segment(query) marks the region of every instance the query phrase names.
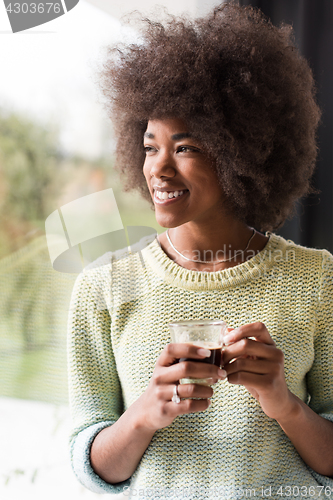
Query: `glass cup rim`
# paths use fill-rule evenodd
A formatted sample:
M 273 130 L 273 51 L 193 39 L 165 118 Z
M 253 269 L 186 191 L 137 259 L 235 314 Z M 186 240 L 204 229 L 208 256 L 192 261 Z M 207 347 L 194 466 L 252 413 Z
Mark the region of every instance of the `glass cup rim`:
M 183 320 L 175 322 L 169 323 L 170 328 L 171 327 L 176 326 L 174 327 L 191 326 L 196 326 L 201 327 L 199 326 L 216 325 L 220 325 L 222 326 L 227 324 L 224 320 L 220 320 L 216 319 L 212 320 L 206 319 L 208 320 Z

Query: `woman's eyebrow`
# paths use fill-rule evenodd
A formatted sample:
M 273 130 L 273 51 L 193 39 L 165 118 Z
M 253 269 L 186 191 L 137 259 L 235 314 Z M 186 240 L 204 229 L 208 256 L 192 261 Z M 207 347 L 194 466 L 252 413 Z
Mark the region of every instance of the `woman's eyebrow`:
M 187 132 L 183 133 L 178 133 L 171 136 L 171 139 L 175 141 L 181 140 L 186 138 L 190 138 L 191 136 L 191 134 Z
M 192 135 L 188 132 L 180 132 L 182 133 L 172 135 L 171 138 L 174 141 L 181 141 L 182 139 L 186 139 Z M 147 138 L 145 139 L 155 139 L 155 135 L 150 132 L 145 132 L 142 136 Z
M 191 134 L 187 132 L 183 132 L 185 133 L 178 133 L 171 136 L 171 138 L 173 141 L 177 141 L 182 140 L 182 139 L 191 137 Z M 144 135 L 144 137 L 149 139 L 153 139 L 155 138 L 154 134 L 153 134 L 149 132 L 145 132 Z

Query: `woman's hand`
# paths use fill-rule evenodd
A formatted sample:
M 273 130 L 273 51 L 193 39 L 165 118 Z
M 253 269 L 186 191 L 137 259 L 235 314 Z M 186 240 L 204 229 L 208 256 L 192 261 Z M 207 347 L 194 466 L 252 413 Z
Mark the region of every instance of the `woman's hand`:
M 210 403 L 209 398 L 213 395 L 213 391 L 211 387 L 197 384 L 182 384 L 178 385 L 178 394 L 181 399 L 179 404 L 172 402 L 172 398 L 175 385 L 183 378 L 211 378 L 215 381 L 226 377 L 225 371 L 220 369 L 214 365 L 206 363 L 197 363 L 194 361 L 188 361 L 176 362 L 181 358 L 188 358 L 202 360 L 210 355 L 210 351 L 191 344 L 171 343 L 166 346 L 157 360 L 153 374 L 147 389 L 143 395 L 139 398 L 141 410 L 141 425 L 148 429 L 157 430 L 170 425 L 177 416 L 183 414 L 203 411 L 207 409 Z M 198 399 L 188 399 L 190 398 L 200 398 Z
M 277 348 L 268 331 L 264 324 L 257 322 L 258 323 L 247 324 L 229 332 L 225 337 L 226 344 L 228 344 L 223 354 L 224 369 L 227 373 L 229 383 L 243 385 L 259 402 L 266 415 L 277 420 L 285 417 L 293 410 L 294 406 L 293 396 L 288 389 L 286 384 L 284 370 L 284 356 L 282 351 Z
M 184 398 L 178 404 L 172 401 L 174 388 L 181 378 L 211 378 L 216 380 L 227 377 L 225 371 L 219 369 L 214 365 L 192 361 L 176 362 L 181 358 L 188 358 L 202 360 L 210 355 L 209 351 L 193 345 L 171 343 L 166 346 L 157 360 L 153 374 L 147 389 L 121 416 L 113 425 L 102 430 L 96 437 L 91 447 L 90 458 L 93 469 L 101 478 L 110 483 L 115 483 L 126 480 L 132 475 L 153 437 L 155 431 L 171 424 L 178 415 L 194 412 L 204 411 L 208 408 L 213 391 L 211 387 L 195 384 L 178 385 L 178 393 L 180 398 Z M 187 398 L 200 398 L 195 400 Z

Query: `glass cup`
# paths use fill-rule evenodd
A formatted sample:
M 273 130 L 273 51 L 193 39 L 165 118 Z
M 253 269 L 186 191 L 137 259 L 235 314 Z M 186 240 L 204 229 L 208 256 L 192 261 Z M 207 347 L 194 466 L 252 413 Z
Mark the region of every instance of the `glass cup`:
M 223 320 L 192 320 L 190 321 L 182 321 L 170 323 L 169 326 L 172 342 L 177 343 L 186 343 L 208 349 L 211 351 L 211 356 L 203 359 L 180 358 L 180 361 L 193 361 L 201 363 L 207 363 L 214 364 L 219 367 L 221 366 L 223 340 L 227 325 Z M 181 385 L 182 384 L 194 383 L 204 385 L 211 385 L 210 379 L 185 378 L 180 380 Z

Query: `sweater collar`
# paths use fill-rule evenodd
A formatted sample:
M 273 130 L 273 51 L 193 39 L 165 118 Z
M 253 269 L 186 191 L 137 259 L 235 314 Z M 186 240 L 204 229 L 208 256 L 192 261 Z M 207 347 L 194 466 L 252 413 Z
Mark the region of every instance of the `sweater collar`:
M 250 259 L 236 266 L 223 270 L 215 272 L 208 272 L 192 271 L 180 266 L 167 256 L 156 239 L 142 251 L 145 262 L 151 268 L 153 272 L 167 283 L 175 287 L 199 291 L 219 289 L 222 289 L 241 284 L 250 280 L 257 279 L 261 277 L 280 261 L 285 251 L 287 242 L 281 237 L 271 233 L 265 233 L 270 238 L 263 250 Z

